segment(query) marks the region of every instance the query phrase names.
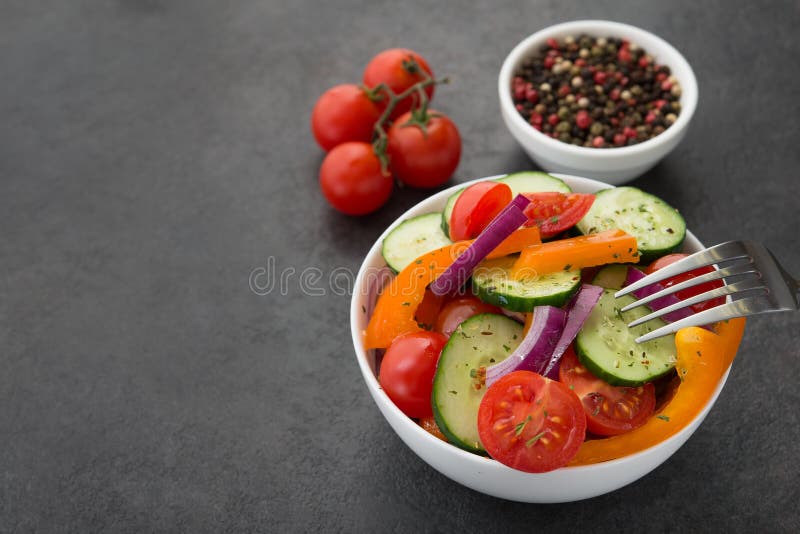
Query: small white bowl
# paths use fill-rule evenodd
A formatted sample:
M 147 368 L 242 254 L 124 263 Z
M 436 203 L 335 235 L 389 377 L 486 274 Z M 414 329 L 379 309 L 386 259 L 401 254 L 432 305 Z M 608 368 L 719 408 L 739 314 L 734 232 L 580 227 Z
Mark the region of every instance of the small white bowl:
M 686 133 L 698 102 L 698 91 L 696 78 L 688 62 L 674 47 L 654 34 L 630 25 L 602 20 L 582 20 L 553 25 L 535 33 L 518 44 L 505 59 L 498 78 L 498 89 L 501 113 L 510 132 L 534 161 L 546 171 L 586 176 L 616 185 L 627 182 L 643 174 L 674 149 Z M 515 109 L 511 94 L 512 80 L 517 69 L 526 58 L 538 53 L 549 37 L 559 39 L 569 35 L 576 36 L 586 34 L 598 37 L 614 37 L 627 39 L 645 49 L 657 62 L 668 66 L 681 85 L 682 93 L 680 98 L 681 110 L 675 123 L 654 138 L 632 146 L 609 148 L 597 148 L 579 147 L 553 139 L 535 129 Z
M 463 184 L 459 184 L 438 193 L 414 206 L 391 224 L 370 249 L 360 269 L 354 285 L 351 303 L 351 330 L 357 361 L 369 392 L 383 415 L 397 434 L 421 459 L 452 480 L 485 494 L 516 501 L 538 503 L 568 502 L 589 498 L 611 492 L 636 480 L 653 470 L 679 449 L 700 425 L 715 402 L 726 381 L 728 372 L 722 377 L 712 397 L 693 421 L 678 433 L 657 445 L 635 454 L 620 459 L 592 465 L 562 468 L 548 473 L 534 474 L 514 470 L 492 459 L 470 453 L 442 441 L 430 434 L 401 412 L 381 388 L 375 374 L 375 356 L 373 351 L 365 351 L 363 344 L 363 336 L 381 278 L 375 274 L 388 270 L 381 254 L 381 242 L 400 222 L 414 216 L 443 210 L 447 197 L 465 185 L 490 178 L 486 178 Z M 559 174 L 574 191 L 588 193 L 608 188 L 608 184 L 593 180 Z M 704 246 L 687 230 L 683 251 L 690 252 L 701 250 Z

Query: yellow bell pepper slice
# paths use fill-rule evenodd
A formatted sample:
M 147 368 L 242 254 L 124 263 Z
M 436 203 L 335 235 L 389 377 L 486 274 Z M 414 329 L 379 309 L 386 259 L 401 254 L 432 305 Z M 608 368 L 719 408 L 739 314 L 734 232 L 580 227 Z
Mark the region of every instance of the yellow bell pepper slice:
M 720 379 L 731 364 L 735 356 L 744 331 L 745 319 L 739 318 L 716 324 L 715 333 L 698 327 L 686 328 L 678 331 L 675 338 L 677 353 L 676 370 L 681 381 L 672 399 L 643 426 L 624 434 L 585 442 L 568 465 L 572 466 L 593 464 L 619 458 L 639 452 L 658 444 L 682 430 L 700 413 L 715 391 Z

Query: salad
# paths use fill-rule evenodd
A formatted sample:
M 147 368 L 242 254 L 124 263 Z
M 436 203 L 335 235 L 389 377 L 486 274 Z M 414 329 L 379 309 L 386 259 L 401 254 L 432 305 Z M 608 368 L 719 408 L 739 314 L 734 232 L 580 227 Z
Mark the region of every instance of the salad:
M 632 187 L 619 187 L 588 194 L 576 193 L 561 179 L 541 172 L 527 172 L 479 182 L 452 194 L 441 213 L 429 213 L 401 222 L 384 240 L 381 253 L 395 275 L 380 293 L 364 334 L 365 349 L 376 349 L 379 384 L 399 409 L 431 433 L 461 449 L 487 456 L 517 470 L 536 472 L 615 459 L 653 446 L 681 430 L 700 412 L 732 360 L 744 329 L 743 318 L 701 328 L 684 328 L 676 334 L 637 344 L 634 339 L 669 322 L 721 303 L 710 300 L 628 329 L 628 323 L 657 309 L 723 284 L 719 281 L 700 284 L 625 312 L 620 309 L 639 298 L 709 271 L 708 266 L 616 299 L 616 290 L 683 257 L 679 251 L 687 230 L 680 213 L 661 199 Z

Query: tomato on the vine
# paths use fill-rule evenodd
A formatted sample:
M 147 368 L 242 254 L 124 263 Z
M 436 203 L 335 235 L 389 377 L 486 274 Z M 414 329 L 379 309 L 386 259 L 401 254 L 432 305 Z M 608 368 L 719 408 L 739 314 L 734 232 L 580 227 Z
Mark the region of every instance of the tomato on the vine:
M 594 195 L 576 193 L 566 194 L 559 192 L 539 192 L 535 193 L 523 193 L 531 201 L 524 211 L 528 219 L 524 226 L 539 226 L 542 239 L 552 237 L 572 227 L 584 217 L 591 207 L 594 201 Z
M 319 145 L 327 151 L 344 142 L 351 141 L 371 142 L 374 130 L 374 126 L 380 115 L 380 109 L 369 97 L 364 89 L 354 84 L 343 84 L 334 87 L 325 92 L 317 101 L 312 112 L 311 120 L 312 132 Z
M 450 221 L 450 239 L 455 241 L 475 238 L 512 200 L 512 192 L 509 186 L 503 183 L 488 181 L 473 184 L 464 190 L 457 199 L 453 208 Z
M 433 385 L 433 380 L 439 356 L 448 339 L 436 332 L 421 331 L 401 335 L 394 340 L 387 350 L 380 365 L 379 376 L 380 385 L 397 407 L 408 416 L 414 418 L 424 418 L 432 415 L 431 397 Z
M 449 337 L 458 326 L 467 319 L 475 315 L 483 313 L 501 313 L 501 310 L 497 307 L 483 302 L 476 297 L 471 295 L 456 298 L 446 303 L 439 312 L 434 329 L 444 335 Z
M 623 387 L 613 386 L 595 376 L 581 364 L 573 349 L 570 346 L 561 358 L 559 372 L 559 380 L 571 388 L 581 401 L 587 420 L 587 429 L 597 435 L 610 436 L 624 433 L 643 425 L 653 413 L 656 402 L 655 387 L 651 382 L 639 387 Z
M 401 115 L 392 125 L 388 131 L 387 151 L 394 176 L 402 182 L 413 187 L 426 188 L 434 188 L 444 183 L 451 177 L 459 162 L 461 151 L 461 140 L 457 127 L 446 115 L 430 110 L 422 112 L 412 111 Z
M 377 210 L 389 199 L 393 185 L 391 177 L 382 173 L 381 164 L 371 144 L 363 142 L 348 142 L 338 145 L 329 152 L 323 161 L 320 171 L 320 184 L 324 195 L 331 205 L 338 210 L 349 215 L 362 215 Z
M 419 67 L 425 71 L 429 76 L 433 77 L 433 72 L 424 58 L 412 50 L 400 48 L 384 50 L 372 58 L 366 67 L 363 76 L 363 82 L 368 88 L 373 88 L 381 83 L 385 83 L 394 94 L 399 94 L 426 78 L 422 73 L 409 71 L 407 67 L 409 60 L 413 59 Z M 410 110 L 414 101 L 419 99 L 417 95 L 409 95 L 397 104 L 389 118 L 394 119 Z M 424 89 L 429 100 L 434 96 L 434 86 L 430 85 Z M 385 104 L 386 97 L 382 100 Z
M 577 453 L 585 438 L 586 418 L 579 399 L 565 384 L 551 380 L 531 371 L 515 371 L 500 378 L 487 389 L 481 402 L 478 414 L 478 427 L 481 443 L 491 457 L 512 468 L 528 472 L 545 472 L 564 466 Z
M 723 286 L 725 284 L 720 280 L 708 282 L 678 291 L 674 293 L 678 299 L 683 300 Z M 714 272 L 715 269 L 711 266 L 706 266 L 664 280 L 660 284 L 666 288 L 707 273 Z M 647 267 L 645 273 L 650 274 L 679 260 L 685 258 L 688 254 L 677 253 L 664 256 L 656 260 Z M 724 304 L 726 300 L 723 296 L 690 305 L 690 308 L 696 313 Z

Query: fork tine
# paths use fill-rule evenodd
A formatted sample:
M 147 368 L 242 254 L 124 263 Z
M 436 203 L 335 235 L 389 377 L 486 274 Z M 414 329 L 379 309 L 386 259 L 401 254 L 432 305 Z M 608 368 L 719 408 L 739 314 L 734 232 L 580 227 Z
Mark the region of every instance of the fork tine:
M 681 301 L 653 312 L 629 323 L 628 328 L 633 327 L 672 312 L 700 302 L 719 297 L 743 292 L 762 289 L 767 290 L 760 279 L 745 280 L 708 291 Z M 675 324 L 681 321 L 677 321 Z
M 733 260 L 749 256 L 741 241 L 728 241 L 690 255 L 657 271 L 617 292 L 614 297 L 619 297 L 646 286 L 694 269 L 716 263 Z
M 663 289 L 642 298 L 632 303 L 621 308 L 622 312 L 628 311 L 634 308 L 648 303 L 681 290 L 704 283 L 721 279 L 732 276 L 736 276 L 750 274 L 760 274 L 752 266 L 752 260 L 737 264 L 710 272 Z
M 657 329 L 637 338 L 635 342 L 640 343 L 674 333 L 683 328 L 694 326 L 700 326 L 738 317 L 742 317 L 779 310 L 774 309 L 768 299 L 761 295 L 756 295 L 731 302 L 703 311 Z

